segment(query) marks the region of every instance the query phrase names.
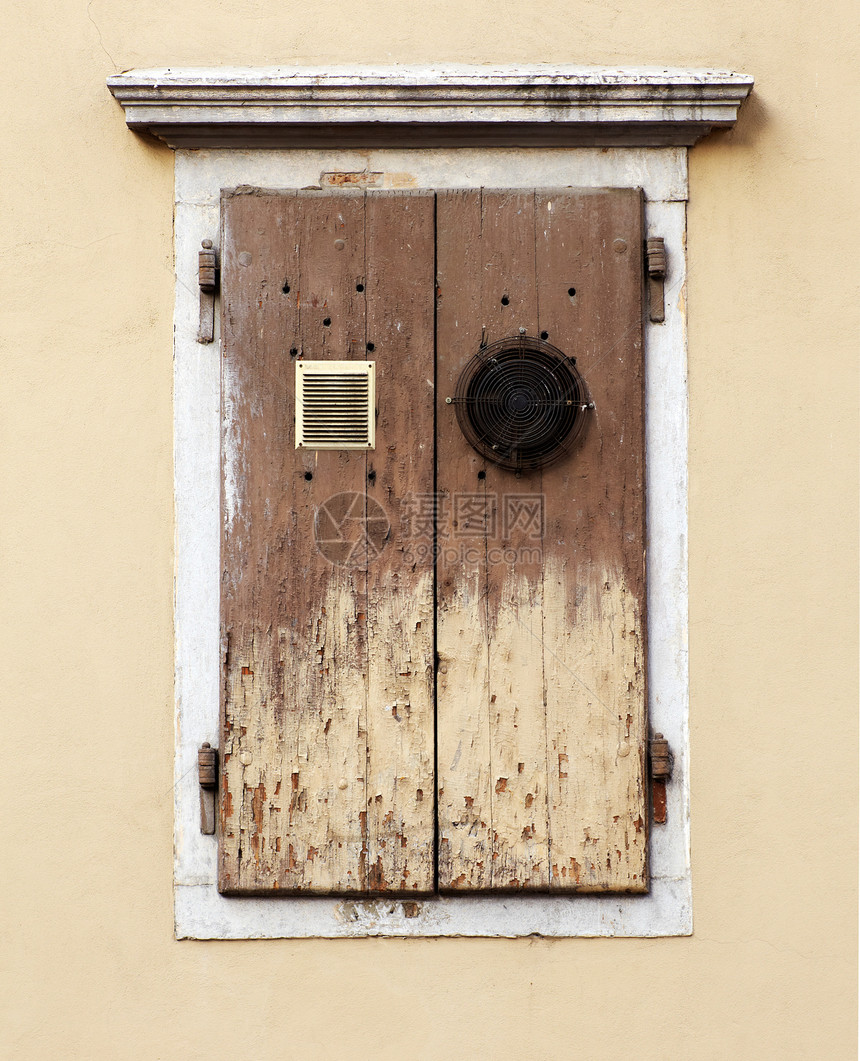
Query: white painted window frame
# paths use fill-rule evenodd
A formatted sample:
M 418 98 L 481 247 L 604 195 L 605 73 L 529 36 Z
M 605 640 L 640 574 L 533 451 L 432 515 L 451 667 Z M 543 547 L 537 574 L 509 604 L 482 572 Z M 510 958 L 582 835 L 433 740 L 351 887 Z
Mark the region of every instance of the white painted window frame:
M 645 146 L 601 147 L 491 146 L 459 147 L 424 145 L 419 136 L 408 146 L 358 150 L 341 146 L 238 149 L 234 122 L 228 139 L 210 130 L 212 147 L 197 147 L 206 106 L 217 106 L 204 95 L 202 116 L 195 112 L 194 140 L 188 142 L 188 125 L 156 97 L 150 128 L 175 146 L 175 251 L 176 283 L 174 360 L 176 568 L 175 573 L 176 699 L 175 812 L 175 931 L 177 938 L 217 939 L 390 936 L 666 936 L 692 933 L 692 903 L 689 840 L 686 325 L 684 316 L 687 157 L 678 129 L 688 118 L 690 143 L 703 134 L 701 112 L 663 114 L 666 136 L 654 135 L 653 113 Z M 664 732 L 675 754 L 674 776 L 668 787 L 668 821 L 651 827 L 651 888 L 647 895 L 511 895 L 436 897 L 414 900 L 296 897 L 264 899 L 221 896 L 217 890 L 217 838 L 200 833 L 197 749 L 206 740 L 216 747 L 219 738 L 220 348 L 217 314 L 214 343 L 198 343 L 197 254 L 203 239 L 219 239 L 221 189 L 243 185 L 283 189 L 317 186 L 323 174 L 339 171 L 376 173 L 375 186 L 437 189 L 453 187 L 642 187 L 645 193 L 647 234 L 664 237 L 668 262 L 665 323 L 645 325 L 646 385 L 646 479 L 648 592 L 648 707 L 650 728 Z M 117 89 L 115 77 L 111 87 L 126 108 L 130 126 L 145 127 L 147 123 Z M 313 111 L 289 111 L 290 130 L 296 130 L 296 115 L 320 123 L 318 99 Z M 734 81 L 735 111 L 752 80 L 719 74 Z M 121 76 L 152 92 L 152 74 Z M 170 74 L 198 91 L 201 81 Z M 220 73 L 221 83 L 232 91 L 237 81 Z M 358 101 L 373 95 L 366 85 Z M 249 143 L 259 143 L 259 128 Z

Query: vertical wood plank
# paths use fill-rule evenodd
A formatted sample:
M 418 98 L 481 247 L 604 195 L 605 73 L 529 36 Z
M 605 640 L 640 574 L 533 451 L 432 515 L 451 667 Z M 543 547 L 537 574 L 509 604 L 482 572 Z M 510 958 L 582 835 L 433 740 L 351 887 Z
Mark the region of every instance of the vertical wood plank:
M 278 576 L 286 592 L 280 599 L 283 619 L 279 626 L 291 631 L 290 653 L 298 730 L 291 784 L 291 816 L 284 886 L 295 880 L 304 891 L 365 890 L 364 855 L 366 844 L 367 667 L 366 586 L 367 559 L 361 538 L 367 456 L 363 451 L 294 451 L 292 480 L 301 492 Z M 309 360 L 364 359 L 365 301 L 356 291 L 356 278 L 366 271 L 364 196 L 299 193 L 300 240 L 297 343 L 300 357 Z M 330 544 L 333 533 L 345 537 L 348 551 L 342 552 Z M 282 411 L 291 420 L 292 409 Z
M 482 536 L 455 538 L 452 513 L 456 494 L 471 492 L 486 500 L 485 484 L 477 475 L 486 471 L 485 462 L 463 439 L 444 397 L 453 395 L 460 370 L 482 342 L 481 289 L 480 275 L 483 264 L 481 243 L 482 217 L 480 190 L 437 192 L 437 426 L 436 443 L 437 497 L 439 510 L 437 577 L 437 736 L 439 864 L 439 885 L 442 889 L 487 887 L 491 878 L 493 849 L 492 792 L 492 756 L 489 707 L 489 623 L 487 575 Z
M 547 887 L 549 880 L 547 836 L 546 730 L 541 639 L 542 586 L 539 531 L 535 539 L 531 526 L 507 519 L 510 509 L 525 495 L 540 499 L 539 478 L 520 479 L 475 455 L 457 428 L 454 409 L 443 400 L 453 392 L 460 370 L 479 347 L 536 325 L 534 194 L 484 190 L 449 199 L 449 210 L 470 209 L 472 228 L 465 237 L 460 216 L 450 211 L 439 221 L 438 238 L 441 295 L 439 303 L 439 358 L 446 371 L 445 387 L 439 390 L 438 486 L 450 509 L 450 534 L 440 558 L 439 585 L 459 583 L 464 565 L 482 595 L 448 593 L 438 611 L 440 658 L 448 673 L 440 676 L 439 741 L 452 754 L 440 757 L 440 787 L 448 796 L 440 804 L 440 836 L 449 851 L 459 837 L 456 873 L 452 862 L 441 882 L 445 888 L 488 888 Z M 482 701 L 462 712 L 458 698 L 479 673 Z M 477 712 L 488 743 L 465 739 Z M 452 333 L 467 340 L 455 348 L 446 338 Z M 463 246 L 467 244 L 472 260 L 463 262 Z
M 288 812 L 290 764 L 285 775 L 270 746 L 274 735 L 262 716 L 269 711 L 281 720 L 286 744 L 295 747 L 297 732 L 290 674 L 282 674 L 277 624 L 259 622 L 259 583 L 268 573 L 268 539 L 274 519 L 287 517 L 294 490 L 290 452 L 289 426 L 280 415 L 280 404 L 293 401 L 292 362 L 282 340 L 298 332 L 297 302 L 283 293 L 283 271 L 288 269 L 296 285 L 299 213 L 294 194 L 274 201 L 255 195 L 235 195 L 222 199 L 222 552 L 221 617 L 223 698 L 221 741 L 219 860 L 219 887 L 226 891 L 241 890 L 257 877 L 276 876 L 280 851 L 273 852 L 266 836 L 281 833 L 277 819 Z M 287 510 L 280 510 L 279 495 L 268 498 L 267 482 L 285 481 Z
M 543 599 L 540 529 L 535 537 L 529 522 L 510 517 L 540 500 L 540 473 L 517 476 L 488 461 L 485 487 L 495 509 L 495 524 L 486 537 L 485 557 L 488 607 L 492 620 L 489 632 L 489 704 L 492 772 L 490 794 L 494 835 L 489 886 L 494 889 L 527 887 L 542 888 L 549 884 L 546 758 L 546 721 L 544 703 L 541 622 Z M 487 344 L 517 333 L 520 328 L 533 335 L 537 326 L 534 193 L 485 190 L 482 195 L 482 225 L 481 314 Z
M 382 776 L 387 766 L 394 778 L 409 776 L 411 764 L 399 758 L 415 751 L 408 742 L 368 751 L 368 688 L 371 658 L 388 651 L 388 620 L 369 628 L 368 572 L 371 566 L 367 487 L 368 454 L 360 451 L 296 451 L 293 434 L 295 360 L 366 359 L 366 239 L 364 194 L 257 194 L 226 197 L 223 207 L 223 292 L 224 512 L 222 616 L 224 655 L 223 769 L 219 888 L 228 893 L 308 892 L 314 894 L 389 890 L 395 875 L 374 870 L 368 828 L 368 766 L 376 763 L 375 788 L 395 787 Z M 432 831 L 423 837 L 422 868 L 410 882 L 408 858 L 397 853 L 398 882 L 407 879 L 411 893 L 433 885 L 427 870 Z M 375 618 L 379 618 L 380 583 L 374 575 Z M 420 720 L 432 736 L 432 717 L 424 710 Z M 390 740 L 391 735 L 374 727 L 374 740 Z
M 549 736 L 550 836 L 553 890 L 647 891 L 646 716 L 645 651 L 644 364 L 642 336 L 642 194 L 637 188 L 569 195 L 543 191 L 536 196 L 540 328 L 565 352 L 575 356 L 596 407 L 576 455 L 543 470 L 549 517 L 546 536 L 544 636 Z
M 434 599 L 432 551 L 415 549 L 403 534 L 402 519 L 415 500 L 433 493 L 435 200 L 433 194 L 404 192 L 367 195 L 366 247 L 367 342 L 374 348 L 364 356 L 376 360 L 377 410 L 376 448 L 368 456 L 367 509 L 387 517 L 390 528 L 388 542 L 368 563 L 368 741 L 367 786 L 368 880 L 374 891 L 415 893 L 432 891 L 435 885 L 434 831 L 435 728 Z

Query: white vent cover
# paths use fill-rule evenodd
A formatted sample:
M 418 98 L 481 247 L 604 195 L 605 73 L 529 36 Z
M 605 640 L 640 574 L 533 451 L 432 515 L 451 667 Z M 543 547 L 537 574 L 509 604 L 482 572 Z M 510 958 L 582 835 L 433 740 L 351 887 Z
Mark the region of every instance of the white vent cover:
M 375 361 L 297 361 L 296 366 L 296 448 L 323 449 L 372 449 L 375 444 Z

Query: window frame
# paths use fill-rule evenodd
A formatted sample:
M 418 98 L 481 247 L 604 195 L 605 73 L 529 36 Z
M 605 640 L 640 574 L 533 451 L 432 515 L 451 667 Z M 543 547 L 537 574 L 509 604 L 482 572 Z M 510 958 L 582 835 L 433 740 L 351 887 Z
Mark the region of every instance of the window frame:
M 175 928 L 177 938 L 247 938 L 395 936 L 654 936 L 690 934 L 692 925 L 689 837 L 687 603 L 687 408 L 684 298 L 687 179 L 685 148 L 381 148 L 363 152 L 335 147 L 322 149 L 176 150 L 175 235 L 176 293 L 174 340 L 176 569 L 175 590 L 176 643 Z M 243 184 L 286 189 L 317 185 L 325 173 L 382 174 L 382 186 L 437 189 L 447 187 L 644 187 L 646 202 L 646 234 L 664 236 L 668 259 L 665 323 L 644 325 L 646 368 L 646 497 L 648 530 L 649 726 L 666 734 L 675 754 L 675 774 L 668 788 L 668 822 L 651 830 L 651 891 L 646 895 L 535 895 L 443 896 L 410 900 L 305 897 L 251 898 L 221 896 L 216 889 L 217 839 L 200 833 L 196 750 L 204 740 L 217 745 L 220 707 L 219 660 L 220 399 L 218 322 L 213 344 L 198 343 L 197 253 L 203 239 L 219 240 L 221 188 Z

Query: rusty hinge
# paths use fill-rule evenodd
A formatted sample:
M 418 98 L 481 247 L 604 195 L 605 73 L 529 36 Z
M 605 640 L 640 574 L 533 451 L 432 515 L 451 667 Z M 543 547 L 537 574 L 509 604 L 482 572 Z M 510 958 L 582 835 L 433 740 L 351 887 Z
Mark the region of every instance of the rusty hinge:
M 218 750 L 212 748 L 209 742 L 204 742 L 198 751 L 198 778 L 200 789 L 201 832 L 208 835 L 215 834 L 215 812 L 216 794 L 218 782 Z
M 667 819 L 666 804 L 666 784 L 672 775 L 674 759 L 668 742 L 659 731 L 649 742 L 649 749 L 652 785 L 652 795 L 653 819 L 655 823 L 665 823 Z
M 665 322 L 664 285 L 667 267 L 667 263 L 664 239 L 660 237 L 647 238 L 645 248 L 649 295 L 649 318 L 651 322 L 660 323 Z
M 200 310 L 199 327 L 197 341 L 201 343 L 211 343 L 214 338 L 214 308 L 219 278 L 217 258 L 217 253 L 213 246 L 213 241 L 205 238 L 202 242 L 202 250 L 198 252 L 198 277 L 200 292 Z

